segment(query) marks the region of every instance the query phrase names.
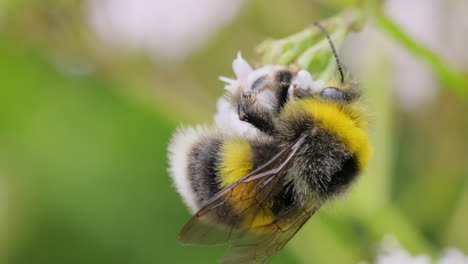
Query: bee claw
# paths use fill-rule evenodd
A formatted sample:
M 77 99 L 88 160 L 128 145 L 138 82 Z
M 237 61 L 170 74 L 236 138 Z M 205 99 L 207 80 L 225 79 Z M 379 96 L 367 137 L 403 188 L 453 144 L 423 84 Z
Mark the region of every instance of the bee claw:
M 239 116 L 239 120 L 244 121 L 248 120 L 247 119 L 247 115 L 245 114 L 240 114 Z

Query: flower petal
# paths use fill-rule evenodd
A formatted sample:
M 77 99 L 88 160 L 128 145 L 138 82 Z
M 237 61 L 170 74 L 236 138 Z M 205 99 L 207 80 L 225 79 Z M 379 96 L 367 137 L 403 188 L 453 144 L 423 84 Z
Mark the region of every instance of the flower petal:
M 233 70 L 237 78 L 242 85 L 246 84 L 246 83 L 248 76 L 253 70 L 251 66 L 248 63 L 242 56 L 240 50 L 237 55 L 237 57 L 233 62 L 232 64 Z

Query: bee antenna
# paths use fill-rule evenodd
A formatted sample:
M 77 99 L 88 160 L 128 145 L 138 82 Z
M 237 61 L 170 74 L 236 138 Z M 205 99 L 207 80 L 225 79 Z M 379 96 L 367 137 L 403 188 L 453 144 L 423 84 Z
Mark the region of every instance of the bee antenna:
M 345 82 L 344 81 L 344 78 L 343 69 L 339 59 L 338 56 L 337 52 L 329 34 L 327 30 L 318 22 L 314 22 L 314 25 L 318 27 L 326 37 L 332 50 L 333 55 L 336 61 L 341 78 L 341 83 Z

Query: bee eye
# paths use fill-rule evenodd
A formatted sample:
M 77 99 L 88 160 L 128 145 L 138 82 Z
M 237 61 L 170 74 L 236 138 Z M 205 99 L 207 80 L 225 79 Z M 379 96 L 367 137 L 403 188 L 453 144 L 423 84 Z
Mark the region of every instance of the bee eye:
M 338 101 L 342 101 L 347 100 L 346 95 L 344 92 L 339 89 L 335 87 L 329 87 L 325 88 L 320 92 L 320 96 L 324 98 Z

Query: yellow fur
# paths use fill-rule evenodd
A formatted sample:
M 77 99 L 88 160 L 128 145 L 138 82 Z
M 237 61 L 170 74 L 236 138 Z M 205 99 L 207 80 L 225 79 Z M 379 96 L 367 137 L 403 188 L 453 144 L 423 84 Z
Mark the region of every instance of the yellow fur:
M 367 122 L 365 110 L 359 103 L 360 102 L 347 105 L 339 105 L 333 102 L 324 101 L 315 99 L 305 99 L 290 102 L 285 108 L 283 114 L 288 117 L 300 114 L 306 114 L 312 119 L 318 122 L 318 125 L 323 128 L 335 133 L 338 138 L 348 147 L 350 151 L 356 155 L 359 164 L 361 168 L 365 167 L 368 163 L 371 156 L 372 151 L 366 129 L 368 124 Z
M 236 182 L 249 173 L 253 168 L 253 153 L 250 145 L 248 141 L 243 139 L 229 139 L 222 146 L 221 155 L 220 174 L 221 186 L 226 187 Z M 249 208 L 255 200 L 244 197 L 249 196 L 255 191 L 251 185 L 247 183 L 242 183 L 233 189 L 231 193 L 229 193 L 230 197 L 229 201 L 232 202 L 232 206 L 239 211 L 243 211 L 247 208 Z M 244 224 L 250 228 L 267 224 L 272 222 L 274 218 L 273 212 L 266 206 L 255 215 L 246 215 Z
M 252 163 L 253 153 L 250 145 L 247 140 L 239 139 L 229 139 L 231 140 L 226 140 L 222 146 L 221 157 L 220 171 L 221 181 L 221 187 L 226 187 L 234 183 L 240 179 L 251 171 L 253 167 L 253 161 Z
M 358 103 L 347 105 L 338 105 L 332 102 L 323 101 L 314 99 L 306 99 L 292 101 L 287 104 L 281 116 L 287 120 L 292 117 L 305 115 L 316 121 L 320 127 L 332 132 L 348 147 L 350 151 L 356 155 L 360 168 L 366 167 L 371 155 L 371 149 L 366 129 L 368 124 L 365 112 L 365 108 Z M 224 142 L 221 151 L 221 163 L 219 164 L 220 180 L 221 187 L 226 187 L 232 185 L 253 170 L 253 153 L 250 143 L 244 139 L 229 139 Z M 268 225 L 276 218 L 269 207 L 272 205 L 267 205 L 255 214 L 249 215 L 245 215 L 244 222 L 245 227 L 253 230 L 258 233 L 263 233 L 274 232 L 275 228 Z M 240 212 L 252 206 L 255 200 L 248 197 L 255 191 L 249 183 L 242 183 L 238 185 L 229 193 L 233 208 Z

